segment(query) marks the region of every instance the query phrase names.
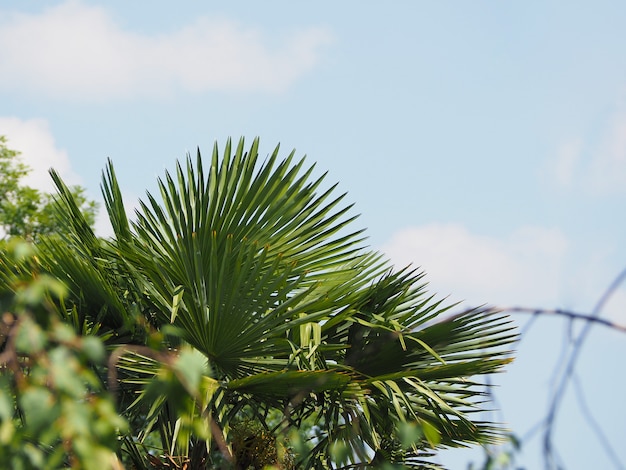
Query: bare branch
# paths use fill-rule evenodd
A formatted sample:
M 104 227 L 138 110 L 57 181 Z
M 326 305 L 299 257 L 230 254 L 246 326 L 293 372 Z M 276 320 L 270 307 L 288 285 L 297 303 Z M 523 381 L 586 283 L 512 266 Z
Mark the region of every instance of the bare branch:
M 568 385 L 572 377 L 583 345 L 593 325 L 597 323 L 596 321 L 587 321 L 582 330 L 573 342 L 573 346 L 556 391 L 551 400 L 546 420 L 546 425 L 544 433 L 544 453 L 545 465 L 548 470 L 555 467 L 551 464 L 557 456 L 553 443 L 554 424 L 557 416 L 558 410 Z M 607 302 L 624 280 L 626 280 L 626 269 L 624 269 L 615 279 L 601 297 L 589 317 L 598 319 Z
M 564 464 L 553 439 L 555 424 L 559 408 L 569 384 L 573 383 L 578 404 L 582 413 L 602 445 L 603 449 L 616 469 L 624 470 L 626 467 L 619 459 L 599 424 L 594 419 L 585 399 L 582 384 L 575 378 L 576 363 L 584 343 L 592 327 L 596 325 L 602 326 L 626 334 L 626 325 L 617 323 L 601 317 L 602 312 L 609 300 L 622 283 L 626 282 L 626 269 L 624 269 L 604 292 L 598 301 L 591 313 L 583 313 L 562 309 L 552 309 L 521 307 L 494 307 L 490 310 L 494 313 L 501 312 L 531 314 L 531 318 L 520 334 L 520 342 L 524 339 L 529 328 L 541 316 L 559 316 L 568 320 L 567 324 L 568 330 L 563 341 L 564 347 L 562 357 L 558 360 L 554 373 L 556 386 L 549 402 L 548 411 L 545 416 L 521 437 L 520 442 L 528 442 L 541 428 L 543 432 L 543 450 L 544 466 L 545 470 L 564 469 Z M 575 321 L 582 321 L 584 325 L 578 336 L 573 334 L 572 326 Z
M 582 414 L 594 432 L 597 438 L 599 443 L 603 448 L 605 452 L 609 457 L 616 469 L 624 470 L 625 468 L 611 444 L 609 438 L 594 417 L 587 403 L 582 385 L 576 374 L 573 374 L 572 379 L 577 400 Z
M 516 307 L 500 308 L 499 306 L 496 310 L 513 313 L 525 313 L 535 315 L 563 316 L 573 320 L 579 320 L 604 326 L 621 332 L 626 334 L 626 326 L 611 321 L 591 314 L 586 314 L 560 309 L 542 309 L 538 308 Z

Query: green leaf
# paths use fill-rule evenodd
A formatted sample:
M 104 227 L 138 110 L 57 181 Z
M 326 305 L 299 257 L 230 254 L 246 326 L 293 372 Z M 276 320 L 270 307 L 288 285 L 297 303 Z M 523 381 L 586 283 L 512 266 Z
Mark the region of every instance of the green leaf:
M 34 354 L 43 350 L 46 346 L 47 342 L 47 338 L 44 332 L 39 325 L 34 322 L 30 317 L 25 317 L 20 325 L 16 335 L 15 344 L 17 351 L 29 354 Z
M 82 338 L 81 343 L 81 348 L 82 352 L 86 355 L 89 360 L 94 363 L 100 363 L 104 361 L 105 355 L 105 350 L 104 346 L 99 338 L 94 336 L 87 336 Z
M 339 464 L 342 464 L 346 462 L 350 454 L 350 450 L 346 443 L 342 441 L 335 441 L 331 443 L 329 450 L 330 455 L 333 461 Z
M 62 343 L 72 343 L 76 338 L 75 332 L 71 326 L 67 324 L 62 323 L 58 323 L 53 326 L 52 331 L 52 336 L 57 342 Z
M 441 442 L 441 434 L 437 427 L 425 420 L 421 420 L 421 424 L 424 435 L 429 443 L 433 447 L 437 447 Z
M 173 298 L 172 303 L 171 312 L 170 323 L 174 323 L 182 298 L 183 298 L 184 290 L 183 286 L 177 286 L 175 289 Z
M 44 452 L 30 443 L 25 443 L 23 451 L 27 458 L 29 463 L 30 464 L 28 468 L 33 468 L 37 469 L 41 468 L 45 468 L 46 460 Z
M 83 398 L 87 391 L 86 382 L 87 376 L 85 373 L 81 374 L 81 367 L 76 357 L 71 354 L 69 350 L 62 346 L 53 349 L 49 354 L 50 362 L 50 372 L 53 386 L 60 391 L 78 399 Z
M 9 377 L 5 375 L 0 375 L 0 422 L 9 420 L 13 417 L 14 409 L 14 400 Z
M 420 439 L 424 436 L 423 427 L 417 423 L 412 421 L 408 421 L 404 422 L 400 422 L 398 425 L 398 432 L 400 439 L 401 444 L 403 449 L 407 449 L 418 443 Z
M 198 394 L 202 377 L 210 374 L 207 358 L 197 350 L 193 348 L 185 348 L 174 362 L 173 367 L 181 381 L 184 387 L 194 395 Z
M 47 390 L 43 388 L 31 386 L 22 393 L 19 398 L 19 403 L 25 418 L 27 424 L 32 431 L 36 432 L 50 425 L 56 418 L 58 412 L 53 395 Z

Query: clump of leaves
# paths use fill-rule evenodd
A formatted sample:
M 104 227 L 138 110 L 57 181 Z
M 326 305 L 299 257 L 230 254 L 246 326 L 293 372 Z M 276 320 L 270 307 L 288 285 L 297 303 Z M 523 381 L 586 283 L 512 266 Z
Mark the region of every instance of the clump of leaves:
M 14 241 L 0 256 L 0 342 L 1 346 L 0 361 L 0 468 L 25 469 L 50 469 L 62 467 L 76 469 L 110 469 L 119 466 L 115 452 L 118 446 L 118 435 L 127 428 L 126 421 L 118 415 L 111 397 L 104 390 L 95 368 L 105 360 L 105 349 L 100 339 L 94 336 L 78 336 L 72 328 L 60 320 L 53 308 L 65 296 L 65 287 L 57 280 L 36 272 L 37 261 L 28 245 Z

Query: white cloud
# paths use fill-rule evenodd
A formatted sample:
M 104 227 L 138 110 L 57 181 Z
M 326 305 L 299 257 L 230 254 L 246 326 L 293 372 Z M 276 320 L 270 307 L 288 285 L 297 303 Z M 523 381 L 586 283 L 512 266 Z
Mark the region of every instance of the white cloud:
M 504 306 L 522 305 L 527 306 L 555 306 L 560 288 L 560 273 L 563 259 L 569 245 L 564 235 L 558 230 L 539 227 L 522 227 L 503 239 L 472 233 L 460 224 L 430 224 L 425 226 L 406 228 L 396 233 L 382 248 L 390 257 L 396 266 L 415 265 L 425 270 L 431 291 L 450 296 L 451 301 L 466 300 L 465 306 L 485 304 Z
M 23 180 L 24 184 L 49 192 L 54 192 L 54 185 L 48 171 L 52 167 L 57 171 L 67 184 L 80 184 L 80 178 L 72 171 L 69 158 L 65 150 L 57 148 L 54 138 L 49 128 L 47 121 L 43 119 L 22 120 L 15 117 L 0 117 L 0 135 L 4 135 L 7 139 L 7 148 L 21 152 L 22 161 L 28 165 L 32 170 Z
M 36 14 L 5 12 L 3 16 L 9 19 L 0 23 L 0 85 L 14 89 L 34 90 L 59 97 L 86 98 L 93 100 L 168 93 L 179 88 L 189 91 L 200 92 L 211 90 L 281 90 L 318 63 L 320 48 L 331 41 L 328 30 L 316 28 L 295 32 L 285 39 L 280 47 L 269 47 L 267 33 L 222 19 L 200 18 L 177 31 L 158 35 L 146 35 L 123 29 L 105 8 L 71 0 Z

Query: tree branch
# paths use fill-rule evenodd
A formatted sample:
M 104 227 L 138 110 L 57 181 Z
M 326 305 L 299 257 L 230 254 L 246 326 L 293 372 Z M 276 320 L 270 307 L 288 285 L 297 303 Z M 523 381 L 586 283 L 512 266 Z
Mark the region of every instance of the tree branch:
M 507 307 L 503 308 L 499 307 L 496 310 L 514 313 L 525 313 L 535 315 L 541 315 L 562 316 L 574 320 L 580 320 L 604 326 L 621 332 L 626 334 L 626 326 L 616 323 L 593 314 L 586 314 L 560 309 L 545 309 L 522 307 Z

